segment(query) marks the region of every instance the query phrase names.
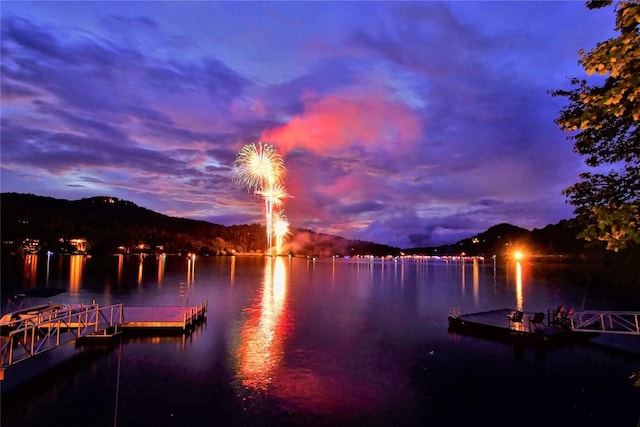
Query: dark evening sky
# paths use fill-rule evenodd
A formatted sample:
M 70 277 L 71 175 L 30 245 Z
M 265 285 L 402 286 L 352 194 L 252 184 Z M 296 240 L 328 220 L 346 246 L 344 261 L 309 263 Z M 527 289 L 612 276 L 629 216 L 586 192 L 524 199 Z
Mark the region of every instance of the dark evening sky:
M 114 196 L 168 215 L 205 220 L 225 225 L 264 222 L 261 201 L 231 180 L 234 157 L 245 144 L 265 141 L 278 148 L 287 169 L 284 185 L 291 196 L 283 209 L 292 226 L 406 248 L 456 242 L 504 221 L 532 230 L 573 216 L 562 192 L 586 168 L 566 137 L 553 122 L 565 100 L 551 97 L 547 91 L 569 87 L 568 76 L 587 78 L 578 63 L 579 49 L 589 50 L 614 34 L 614 8 L 590 11 L 583 2 L 165 2 L 1 2 L 2 25 L 1 190 L 76 200 L 96 196 Z

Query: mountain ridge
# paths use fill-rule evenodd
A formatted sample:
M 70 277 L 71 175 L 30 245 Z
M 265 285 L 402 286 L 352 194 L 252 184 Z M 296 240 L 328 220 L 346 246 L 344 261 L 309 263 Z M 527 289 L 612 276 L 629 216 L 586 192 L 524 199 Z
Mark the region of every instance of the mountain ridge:
M 70 200 L 20 193 L 1 193 L 0 197 L 1 209 L 1 228 L 3 247 L 16 249 L 16 245 L 25 239 L 37 239 L 42 242 L 42 249 L 57 252 L 68 252 L 73 250 L 66 241 L 75 238 L 86 238 L 91 248 L 88 252 L 109 253 L 135 249 L 145 252 L 163 251 L 180 253 L 191 252 L 204 254 L 241 253 L 261 253 L 267 244 L 264 227 L 258 224 L 247 224 L 226 226 L 205 221 L 168 216 L 139 206 L 132 202 L 109 196 L 99 196 L 75 200 Z M 334 236 L 293 227 L 291 237 L 285 244 L 285 253 L 313 256 L 352 255 L 370 254 L 378 256 L 397 255 L 401 249 L 386 245 Z
M 1 193 L 0 198 L 2 211 L 1 226 L 3 246 L 7 247 L 9 241 L 14 244 L 22 239 L 38 239 L 43 242 L 44 249 L 56 252 L 70 249 L 58 247 L 61 240 L 82 237 L 88 240 L 91 252 L 105 253 L 126 250 L 181 252 L 195 252 L 206 254 L 261 252 L 266 246 L 264 227 L 258 224 L 249 224 L 226 226 L 206 221 L 168 216 L 111 196 L 99 196 L 74 200 L 70 200 L 20 193 Z M 451 244 L 432 247 L 408 248 L 403 249 L 371 242 L 350 239 L 299 228 L 291 228 L 292 234 L 285 245 L 285 253 L 313 256 L 350 256 L 357 255 L 396 256 L 402 253 L 409 255 L 456 255 L 483 256 L 504 255 L 516 251 L 545 254 L 580 254 L 593 251 L 585 242 L 577 238 L 578 231 L 575 220 L 564 220 L 540 229 L 529 230 L 505 223 L 495 225 L 483 232 Z

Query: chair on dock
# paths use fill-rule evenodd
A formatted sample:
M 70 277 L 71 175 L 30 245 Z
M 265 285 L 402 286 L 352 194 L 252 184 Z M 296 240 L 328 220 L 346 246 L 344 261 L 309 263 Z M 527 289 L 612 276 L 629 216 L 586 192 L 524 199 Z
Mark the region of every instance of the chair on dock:
M 548 322 L 550 326 L 555 325 L 560 326 L 564 309 L 564 305 L 560 305 L 554 310 L 549 310 L 548 313 Z
M 570 307 L 566 312 L 562 312 L 560 317 L 559 324 L 562 326 L 570 326 L 571 324 L 571 318 L 574 312 L 574 308 Z
M 538 331 L 542 329 L 546 329 L 546 325 L 544 322 L 544 318 L 545 316 L 543 312 L 536 312 L 533 317 L 529 317 L 529 330 L 532 331 Z
M 516 311 L 509 315 L 508 316 L 509 322 L 509 326 L 512 327 L 512 324 L 514 329 L 524 328 L 523 322 L 524 312 L 522 311 Z

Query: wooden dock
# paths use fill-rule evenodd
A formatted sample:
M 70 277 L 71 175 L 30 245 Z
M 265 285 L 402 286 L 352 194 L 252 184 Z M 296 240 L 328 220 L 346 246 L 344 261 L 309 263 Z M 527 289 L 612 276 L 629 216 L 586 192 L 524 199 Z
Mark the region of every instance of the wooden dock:
M 208 303 L 205 299 L 200 305 L 194 306 L 165 306 L 143 307 L 124 307 L 124 322 L 119 326 L 125 334 L 135 333 L 135 331 L 152 331 L 158 333 L 163 332 L 170 333 L 174 332 L 183 333 L 189 331 L 205 319 L 208 307 Z
M 205 299 L 199 306 L 124 307 L 122 303 L 103 307 L 93 302 L 89 305 L 81 304 L 62 306 L 42 305 L 19 310 L 2 317 L 0 321 L 0 358 L 2 362 L 0 369 L 0 381 L 4 381 L 6 369 L 16 364 L 74 341 L 76 346 L 110 344 L 121 335 L 151 334 L 156 335 L 187 335 L 206 319 L 208 303 Z
M 461 314 L 455 309 L 450 310 L 448 318 L 449 332 L 460 333 L 486 338 L 510 342 L 540 348 L 550 348 L 594 337 L 598 334 L 575 333 L 569 325 L 560 326 L 546 322 L 539 324 L 532 323 L 535 313 L 525 311 L 521 322 L 511 322 L 510 317 L 516 310 L 504 308 L 495 310 L 465 314 Z

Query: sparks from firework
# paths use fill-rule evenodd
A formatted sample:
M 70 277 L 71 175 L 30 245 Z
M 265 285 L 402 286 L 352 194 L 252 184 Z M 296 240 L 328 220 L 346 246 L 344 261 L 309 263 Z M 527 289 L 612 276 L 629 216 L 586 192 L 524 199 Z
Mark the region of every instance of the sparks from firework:
M 267 185 L 267 187 L 261 190 L 256 190 L 254 194 L 262 196 L 265 203 L 266 218 L 267 224 L 271 224 L 271 229 L 266 231 L 273 236 L 276 232 L 273 226 L 276 222 L 276 220 L 273 216 L 273 212 L 274 208 L 280 208 L 283 203 L 283 199 L 291 196 L 287 194 L 283 186 L 279 183 L 272 183 Z M 279 253 L 278 246 L 276 243 L 276 253 Z M 269 241 L 269 248 L 271 248 L 271 244 Z
M 275 148 L 271 145 L 260 142 L 257 144 L 248 144 L 243 147 L 237 156 L 234 163 L 234 181 L 245 185 L 248 190 L 258 190 L 263 189 L 269 184 L 280 183 L 285 173 L 284 163 L 282 158 Z
M 273 207 L 280 207 L 283 203 L 283 199 L 291 196 L 287 194 L 285 189 L 282 185 L 278 183 L 274 183 L 269 185 L 263 189 L 255 191 L 255 194 L 262 196 L 262 198 L 269 201 Z
M 276 254 L 280 254 L 282 251 L 282 247 L 285 237 L 289 234 L 291 234 L 289 230 L 289 223 L 286 217 L 282 211 L 277 211 L 274 215 L 274 223 L 273 227 L 276 240 Z
M 248 144 L 243 147 L 236 157 L 234 164 L 234 182 L 245 185 L 248 191 L 254 190 L 254 194 L 262 196 L 265 206 L 267 245 L 268 251 L 272 249 L 273 225 L 273 208 L 282 205 L 282 199 L 288 196 L 281 183 L 286 172 L 283 159 L 273 146 L 265 143 L 260 142 L 256 144 Z

